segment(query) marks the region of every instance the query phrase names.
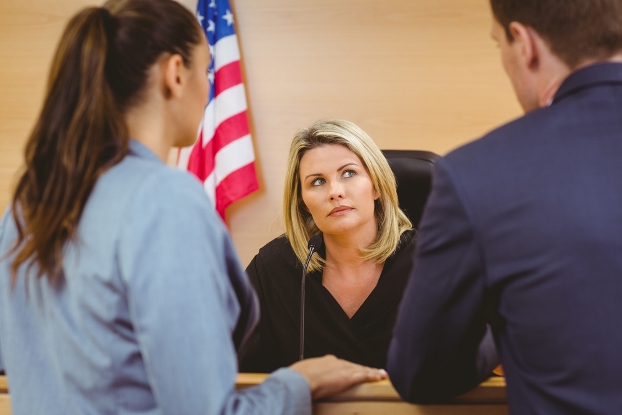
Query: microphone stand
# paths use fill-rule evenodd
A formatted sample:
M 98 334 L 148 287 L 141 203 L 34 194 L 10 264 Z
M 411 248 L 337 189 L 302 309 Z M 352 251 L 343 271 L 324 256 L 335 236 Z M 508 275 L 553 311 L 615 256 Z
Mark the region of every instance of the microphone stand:
M 322 237 L 318 234 L 319 235 L 315 235 L 310 239 L 308 244 L 309 252 L 303 267 L 301 285 L 300 319 L 300 343 L 299 354 L 300 360 L 304 360 L 304 337 L 305 329 L 304 331 L 305 319 L 305 291 L 307 271 L 308 265 L 313 254 L 316 250 L 320 248 L 323 243 Z

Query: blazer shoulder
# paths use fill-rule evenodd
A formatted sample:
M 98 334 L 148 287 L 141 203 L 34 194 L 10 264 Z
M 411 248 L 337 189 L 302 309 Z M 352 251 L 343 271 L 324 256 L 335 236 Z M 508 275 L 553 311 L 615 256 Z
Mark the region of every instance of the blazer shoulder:
M 284 258 L 295 256 L 293 249 L 290 243 L 284 233 L 276 238 L 269 242 L 260 249 L 257 256 L 264 260 L 281 260 Z
M 569 110 L 564 106 L 559 104 L 533 111 L 495 128 L 484 135 L 450 152 L 440 160 L 453 166 L 460 165 L 468 166 L 474 164 L 486 163 L 486 159 L 492 162 L 505 158 L 515 158 L 518 154 L 527 153 L 533 153 L 533 149 L 545 140 L 558 139 L 562 138 L 558 129 L 559 123 L 569 116 Z
M 298 268 L 302 269 L 290 243 L 286 236 L 283 234 L 264 245 L 255 256 L 248 268 L 254 268 L 259 274 L 262 271 L 272 274 L 283 274 Z M 249 269 L 249 274 L 251 273 Z
M 392 255 L 397 256 L 401 255 L 404 251 L 413 252 L 416 246 L 418 233 L 417 229 L 412 228 L 402 233 L 402 234 L 398 243 L 395 250 Z

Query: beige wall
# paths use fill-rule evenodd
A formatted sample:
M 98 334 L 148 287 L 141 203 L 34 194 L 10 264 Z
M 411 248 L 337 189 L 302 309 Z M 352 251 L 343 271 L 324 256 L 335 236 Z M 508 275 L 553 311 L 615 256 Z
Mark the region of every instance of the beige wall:
M 261 190 L 229 208 L 228 217 L 233 238 L 245 265 L 261 246 L 282 232 L 281 201 L 287 149 L 294 131 L 321 117 L 346 118 L 358 124 L 372 136 L 381 148 L 425 149 L 442 154 L 521 114 L 509 84 L 503 73 L 495 47 L 489 35 L 491 18 L 486 0 L 294 0 L 233 0 L 232 4 L 239 35 L 261 186 Z M 50 58 L 64 24 L 77 9 L 93 2 L 85 0 L 48 0 L 42 4 L 16 0 L 0 0 L 0 207 L 4 208 L 10 199 L 10 183 L 20 163 L 22 146 L 40 106 Z M 188 5 L 194 0 L 182 0 Z
M 21 162 L 23 145 L 40 108 L 49 65 L 54 48 L 64 25 L 71 14 L 90 2 L 86 0 L 51 0 L 45 3 L 16 0 L 0 0 L 0 207 L 3 211 L 10 201 L 10 191 L 14 176 Z

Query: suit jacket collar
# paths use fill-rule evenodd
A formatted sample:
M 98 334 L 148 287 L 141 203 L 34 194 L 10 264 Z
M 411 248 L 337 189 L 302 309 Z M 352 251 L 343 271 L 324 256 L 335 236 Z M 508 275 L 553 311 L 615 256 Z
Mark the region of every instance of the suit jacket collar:
M 564 81 L 556 93 L 552 103 L 555 104 L 566 97 L 575 93 L 583 89 L 598 85 L 614 83 L 622 83 L 622 63 L 607 62 L 594 64 L 580 69 L 570 74 Z

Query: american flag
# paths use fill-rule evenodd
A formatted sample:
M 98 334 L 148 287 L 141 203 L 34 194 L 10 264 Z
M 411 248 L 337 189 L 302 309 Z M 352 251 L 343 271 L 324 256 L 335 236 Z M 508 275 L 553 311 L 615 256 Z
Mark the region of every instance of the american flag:
M 214 206 L 224 221 L 226 206 L 258 189 L 258 183 L 255 170 L 255 159 L 247 115 L 247 105 L 244 86 L 242 82 L 238 42 L 234 27 L 234 21 L 228 0 L 198 0 L 197 17 L 207 37 L 212 58 L 208 76 L 211 86 L 209 99 L 195 146 L 180 149 L 177 166 L 193 173 L 200 179 Z

